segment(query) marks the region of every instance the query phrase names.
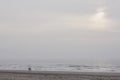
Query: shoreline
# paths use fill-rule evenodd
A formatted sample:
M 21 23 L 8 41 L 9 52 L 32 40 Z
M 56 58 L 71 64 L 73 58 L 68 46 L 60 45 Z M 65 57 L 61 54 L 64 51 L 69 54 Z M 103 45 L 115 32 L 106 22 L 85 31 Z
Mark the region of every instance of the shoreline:
M 74 75 L 92 75 L 90 76 L 94 75 L 92 76 L 97 75 L 105 75 L 103 76 L 107 75 L 105 76 L 111 75 L 115 76 L 113 75 L 119 75 L 120 77 L 120 72 L 82 72 L 68 71 L 35 71 L 21 70 L 0 70 L 0 73 L 21 73 L 25 74 L 23 73 L 28 74 L 58 74 L 63 75 L 67 74 Z
M 0 70 L 0 80 L 120 80 L 120 73 L 109 73 L 107 72 L 108 73 L 104 72 L 74 72 L 58 71 L 31 71 L 15 70 Z

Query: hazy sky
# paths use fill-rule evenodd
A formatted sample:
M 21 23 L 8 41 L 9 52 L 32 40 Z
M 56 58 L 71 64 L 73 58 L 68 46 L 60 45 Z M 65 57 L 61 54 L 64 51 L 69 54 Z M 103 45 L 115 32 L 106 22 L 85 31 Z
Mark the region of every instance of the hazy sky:
M 120 57 L 120 22 L 119 24 L 120 18 L 120 4 L 119 6 L 120 0 L 0 0 L 0 60 L 53 60 L 76 61 L 80 62 L 84 61 L 97 62 L 103 63 L 104 62 L 117 61 L 117 59 L 119 63 Z

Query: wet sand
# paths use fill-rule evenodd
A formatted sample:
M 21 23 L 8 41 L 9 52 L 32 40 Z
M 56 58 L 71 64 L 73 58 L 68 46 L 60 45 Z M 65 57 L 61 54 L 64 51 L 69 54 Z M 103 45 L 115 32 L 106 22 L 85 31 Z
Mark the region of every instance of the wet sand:
M 120 73 L 106 73 L 98 72 L 100 73 L 96 72 L 71 72 L 55 71 L 19 71 L 15 70 L 17 71 L 13 70 L 15 71 L 9 70 L 0 70 L 0 80 L 120 80 Z

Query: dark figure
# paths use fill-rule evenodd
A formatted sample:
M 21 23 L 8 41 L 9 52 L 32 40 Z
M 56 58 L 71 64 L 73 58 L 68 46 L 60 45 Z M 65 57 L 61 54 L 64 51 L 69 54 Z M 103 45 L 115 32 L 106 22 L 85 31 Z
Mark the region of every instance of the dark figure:
M 29 66 L 28 71 L 31 71 L 31 68 Z

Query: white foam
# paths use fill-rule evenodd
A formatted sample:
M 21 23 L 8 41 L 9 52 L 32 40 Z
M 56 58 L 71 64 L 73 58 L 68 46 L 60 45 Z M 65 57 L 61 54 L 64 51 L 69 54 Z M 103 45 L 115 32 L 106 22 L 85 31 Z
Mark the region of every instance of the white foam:
M 31 70 L 38 71 L 68 71 L 83 72 L 120 72 L 120 67 L 118 66 L 90 66 L 86 65 L 88 66 L 82 65 L 78 65 L 64 64 L 33 64 L 35 65 L 31 64 L 1 64 L 0 66 L 0 70 L 28 70 L 28 67 L 31 67 L 33 69 Z

